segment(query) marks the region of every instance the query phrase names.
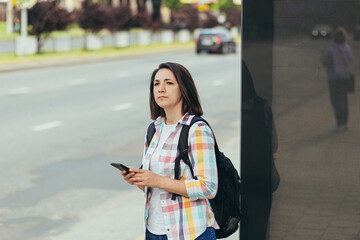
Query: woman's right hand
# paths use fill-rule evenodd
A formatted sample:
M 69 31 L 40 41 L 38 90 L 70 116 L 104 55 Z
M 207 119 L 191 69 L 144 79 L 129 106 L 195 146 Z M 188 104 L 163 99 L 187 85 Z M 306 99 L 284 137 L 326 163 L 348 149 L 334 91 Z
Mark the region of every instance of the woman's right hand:
M 133 185 L 135 184 L 135 180 L 134 182 L 133 178 L 136 173 L 135 172 L 135 168 L 131 167 L 129 167 L 130 173 L 126 174 L 126 171 L 121 171 L 121 175 L 122 174 L 125 181 L 130 184 Z M 144 192 L 145 191 L 145 187 L 143 186 L 136 186 Z
M 125 170 L 121 171 L 121 173 L 123 176 L 124 180 L 128 183 L 132 185 L 134 185 L 134 181 L 131 180 L 131 179 L 135 174 L 134 169 L 136 168 L 130 167 L 129 166 L 130 172 L 130 174 L 129 172 L 127 175 Z

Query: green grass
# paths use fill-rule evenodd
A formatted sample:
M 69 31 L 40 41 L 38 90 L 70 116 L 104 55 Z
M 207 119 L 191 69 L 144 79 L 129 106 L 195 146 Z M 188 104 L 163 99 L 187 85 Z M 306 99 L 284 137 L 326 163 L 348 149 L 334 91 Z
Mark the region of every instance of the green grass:
M 66 36 L 70 35 L 72 37 L 79 37 L 84 36 L 84 30 L 80 28 L 77 24 L 74 24 L 67 29 L 68 30 L 60 31 L 54 31 L 48 36 L 51 37 L 55 37 L 62 36 L 66 35 Z
M 8 35 L 7 36 L 6 29 L 6 22 L 4 22 L 0 21 L 0 40 L 10 40 L 15 38 L 19 36 L 19 34 L 14 34 L 16 33 Z
M 164 51 L 174 49 L 182 48 L 187 49 L 195 46 L 193 42 L 189 42 L 187 43 L 178 43 L 168 44 L 156 43 L 145 46 L 131 46 L 124 48 L 106 47 L 100 50 L 95 51 L 91 51 L 82 49 L 78 49 L 68 52 L 60 53 L 45 51 L 39 54 L 35 55 L 21 56 L 17 56 L 13 54 L 0 54 L 0 65 L 6 65 L 23 63 L 38 62 L 62 60 L 72 59 L 98 58 L 126 55 L 130 55 L 150 52 L 159 51 Z

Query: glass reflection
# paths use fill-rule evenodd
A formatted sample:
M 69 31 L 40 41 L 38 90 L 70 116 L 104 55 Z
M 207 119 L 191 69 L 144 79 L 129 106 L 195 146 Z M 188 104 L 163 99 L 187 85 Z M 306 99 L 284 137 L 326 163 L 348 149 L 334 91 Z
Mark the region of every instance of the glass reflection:
M 291 0 L 275 0 L 270 3 L 260 0 L 244 1 L 243 57 L 253 77 L 255 88 L 260 96 L 270 99 L 278 137 L 278 150 L 275 155 L 277 168 L 281 177 L 281 182 L 277 191 L 273 194 L 267 239 L 341 239 L 356 240 L 360 239 L 360 149 L 360 136 L 359 106 L 360 96 L 359 81 L 360 19 L 358 13 L 360 9 L 360 2 L 355 0 L 347 1 L 336 0 L 332 1 L 314 0 L 299 1 Z M 354 92 L 348 88 L 346 83 L 352 74 L 355 80 Z M 242 173 L 247 172 L 242 167 Z M 267 11 L 272 13 L 260 14 Z

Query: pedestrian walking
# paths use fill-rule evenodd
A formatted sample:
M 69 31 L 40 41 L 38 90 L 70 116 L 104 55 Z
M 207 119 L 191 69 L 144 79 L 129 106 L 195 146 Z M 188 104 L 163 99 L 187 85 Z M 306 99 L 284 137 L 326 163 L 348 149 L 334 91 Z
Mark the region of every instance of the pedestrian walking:
M 181 160 L 180 165 L 180 180 L 175 179 L 174 162 L 177 156 L 178 144 L 181 130 L 184 125 L 189 125 L 194 116 L 201 116 L 203 112 L 197 90 L 191 75 L 185 67 L 177 63 L 161 63 L 158 68 L 152 72 L 150 84 L 150 112 L 155 125 L 155 133 L 150 141 L 146 139 L 141 170 L 130 166 L 130 173 L 122 172 L 123 177 L 129 184 L 137 186 L 144 191 L 145 199 L 145 215 L 146 239 L 183 239 L 187 240 L 200 239 L 205 239 L 209 240 L 216 239 L 215 230 L 219 228 L 208 199 L 214 198 L 217 192 L 218 182 L 214 136 L 209 126 L 203 121 L 196 122 L 189 128 L 188 147 L 188 153 L 192 166 L 194 177 L 192 176 L 191 169 Z M 173 193 L 177 194 L 177 198 L 172 198 Z
M 334 42 L 329 48 L 326 53 L 324 51 L 322 58 L 322 64 L 326 67 L 329 87 L 330 99 L 334 112 L 336 123 L 335 127 L 332 130 L 336 132 L 339 132 L 347 130 L 347 126 L 349 113 L 348 106 L 348 96 L 349 88 L 348 84 L 349 80 L 352 76 L 351 72 L 353 65 L 353 56 L 352 51 L 350 47 L 346 42 L 347 38 L 347 34 L 345 28 L 339 27 L 336 31 L 334 37 Z

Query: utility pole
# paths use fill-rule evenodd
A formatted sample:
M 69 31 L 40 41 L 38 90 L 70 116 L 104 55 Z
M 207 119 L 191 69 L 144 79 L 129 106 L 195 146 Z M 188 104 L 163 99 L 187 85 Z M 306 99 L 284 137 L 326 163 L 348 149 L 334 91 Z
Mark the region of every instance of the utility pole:
M 12 0 L 8 0 L 7 4 L 6 19 L 6 31 L 7 35 L 9 35 L 13 33 L 13 17 L 14 19 L 13 7 Z
M 28 28 L 28 16 L 27 18 L 28 13 L 28 9 L 29 9 L 35 4 L 37 0 L 15 0 L 16 5 L 19 6 L 20 6 L 21 12 L 21 20 L 20 18 L 21 26 L 21 36 L 19 40 L 17 41 L 19 42 L 17 45 L 19 55 L 27 55 L 28 41 L 28 32 L 27 34 Z

